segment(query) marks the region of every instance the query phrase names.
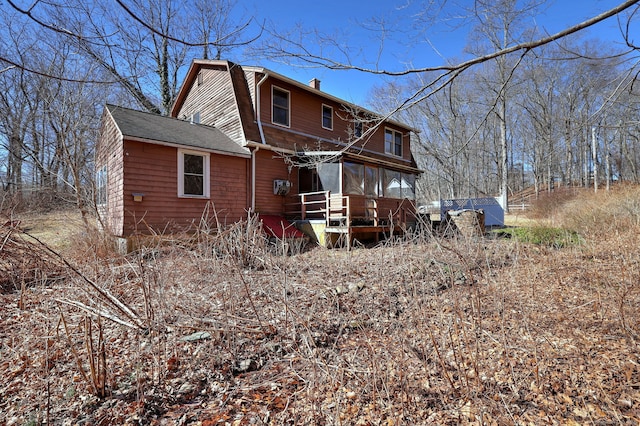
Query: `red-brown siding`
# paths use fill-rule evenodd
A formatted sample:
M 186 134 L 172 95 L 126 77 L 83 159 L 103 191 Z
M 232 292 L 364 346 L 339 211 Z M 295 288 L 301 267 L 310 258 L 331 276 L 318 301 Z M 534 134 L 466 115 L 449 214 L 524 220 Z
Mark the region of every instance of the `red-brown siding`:
M 246 217 L 246 211 L 249 207 L 248 180 L 249 160 L 244 158 L 211 154 L 210 161 L 210 174 L 211 184 L 210 199 L 178 198 L 177 148 L 126 140 L 124 146 L 124 166 L 125 170 L 123 191 L 124 197 L 124 236 L 137 232 L 147 233 L 150 226 L 155 232 L 169 232 L 186 229 L 193 223 L 199 221 L 209 202 L 214 207 L 221 225 L 227 225 Z M 132 193 L 144 193 L 142 202 L 134 201 Z
M 352 131 L 354 123 L 350 120 L 350 111 L 344 105 L 324 97 L 321 92 L 315 93 L 303 89 L 299 87 L 270 77 L 260 88 L 260 113 L 267 138 L 266 143 L 289 149 L 317 149 L 317 143 L 320 138 L 327 140 L 338 140 L 344 143 L 348 142 Z M 411 161 L 410 142 L 410 132 L 406 129 L 390 123 L 383 123 L 370 137 L 355 146 L 363 148 L 366 153 L 377 153 L 387 157 L 387 161 L 397 161 L 405 165 Z M 290 128 L 272 124 L 272 107 L 271 98 L 273 85 L 290 92 Z M 401 132 L 403 137 L 402 158 L 384 153 L 384 128 L 389 128 Z M 322 127 L 322 104 L 333 107 L 333 130 L 329 130 Z M 336 145 L 326 143 L 321 149 L 335 149 Z M 365 122 L 364 131 L 368 128 Z
M 256 185 L 256 212 L 266 214 L 272 214 L 281 215 L 285 211 L 284 207 L 285 197 L 281 195 L 274 195 L 273 190 L 273 181 L 277 179 L 282 180 L 288 180 L 293 184 L 290 193 L 294 194 L 298 192 L 297 183 L 297 170 L 293 168 L 290 174 L 284 160 L 276 153 L 266 150 L 259 150 L 256 155 L 256 168 L 257 172 Z

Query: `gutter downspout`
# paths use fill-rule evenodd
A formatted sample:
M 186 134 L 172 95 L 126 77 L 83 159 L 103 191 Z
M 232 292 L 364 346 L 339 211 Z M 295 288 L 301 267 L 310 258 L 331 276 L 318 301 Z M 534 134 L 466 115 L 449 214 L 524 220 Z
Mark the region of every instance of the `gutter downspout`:
M 256 148 L 251 151 L 251 212 L 253 213 L 255 212 L 256 190 L 255 192 L 256 180 L 256 155 L 260 148 L 258 145 Z
M 259 130 L 262 145 L 266 145 L 266 143 L 261 120 L 260 101 L 260 89 L 262 84 L 266 81 L 269 76 L 269 73 L 265 73 L 261 80 L 256 85 L 256 98 L 254 109 L 255 107 L 256 120 Z M 256 203 L 256 155 L 260 148 L 259 146 L 252 150 L 251 188 L 251 211 L 255 213 Z

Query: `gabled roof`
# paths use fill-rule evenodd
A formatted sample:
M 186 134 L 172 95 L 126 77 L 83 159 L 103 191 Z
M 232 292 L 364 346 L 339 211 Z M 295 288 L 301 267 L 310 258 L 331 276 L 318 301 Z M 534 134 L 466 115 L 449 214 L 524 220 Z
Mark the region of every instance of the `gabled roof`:
M 250 157 L 250 151 L 246 148 L 240 146 L 224 133 L 218 129 L 210 126 L 192 123 L 179 119 L 107 104 L 106 108 L 123 136 L 128 139 L 140 140 L 145 142 L 176 146 L 180 146 L 237 156 Z
M 182 85 L 179 90 L 171 110 L 171 115 L 176 115 L 197 75 L 201 67 L 222 67 L 228 70 L 238 68 L 242 70 L 269 76 L 275 79 L 286 82 L 303 90 L 325 98 L 335 102 L 357 110 L 364 114 L 383 119 L 388 123 L 401 127 L 416 133 L 419 131 L 406 124 L 399 122 L 394 119 L 369 110 L 363 107 L 339 98 L 332 95 L 266 68 L 258 66 L 248 66 L 235 64 L 226 60 L 198 59 L 194 59 L 191 64 Z M 248 96 L 248 92 L 241 95 Z M 238 95 L 236 88 L 236 95 Z

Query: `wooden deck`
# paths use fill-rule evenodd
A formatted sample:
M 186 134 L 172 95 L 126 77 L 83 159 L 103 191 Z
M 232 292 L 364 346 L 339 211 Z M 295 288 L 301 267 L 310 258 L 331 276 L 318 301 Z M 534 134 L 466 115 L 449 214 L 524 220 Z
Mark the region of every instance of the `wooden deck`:
M 357 195 L 332 194 L 328 191 L 302 194 L 293 197 L 285 204 L 290 208 L 285 214 L 288 218 L 304 220 L 321 220 L 325 222 L 324 232 L 329 240 L 341 241 L 350 249 L 354 237 L 371 238 L 378 241 L 381 236 L 388 236 L 401 233 L 406 229 L 407 223 L 415 221 L 415 204 L 409 199 L 373 198 Z

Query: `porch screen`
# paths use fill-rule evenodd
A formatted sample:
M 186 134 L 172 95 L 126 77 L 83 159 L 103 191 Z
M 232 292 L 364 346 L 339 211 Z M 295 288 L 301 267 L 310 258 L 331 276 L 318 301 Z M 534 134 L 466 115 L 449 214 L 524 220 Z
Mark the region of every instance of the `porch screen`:
M 319 163 L 317 167 L 318 178 L 320 182 L 323 191 L 329 191 L 332 193 L 340 193 L 340 163 Z
M 415 199 L 415 175 L 412 174 L 402 173 L 401 177 L 402 177 L 401 185 L 402 197 L 404 198 L 411 199 L 411 200 Z
M 380 195 L 380 191 L 379 187 L 380 183 L 379 179 L 378 168 L 366 166 L 365 169 L 365 195 L 368 197 L 375 198 Z
M 365 184 L 364 179 L 364 165 L 360 164 L 352 163 L 344 161 L 343 166 L 343 191 L 345 194 L 364 195 L 364 190 Z
M 401 187 L 401 173 L 396 171 L 386 169 L 382 169 L 382 182 L 383 196 L 389 198 L 401 198 L 402 194 Z

